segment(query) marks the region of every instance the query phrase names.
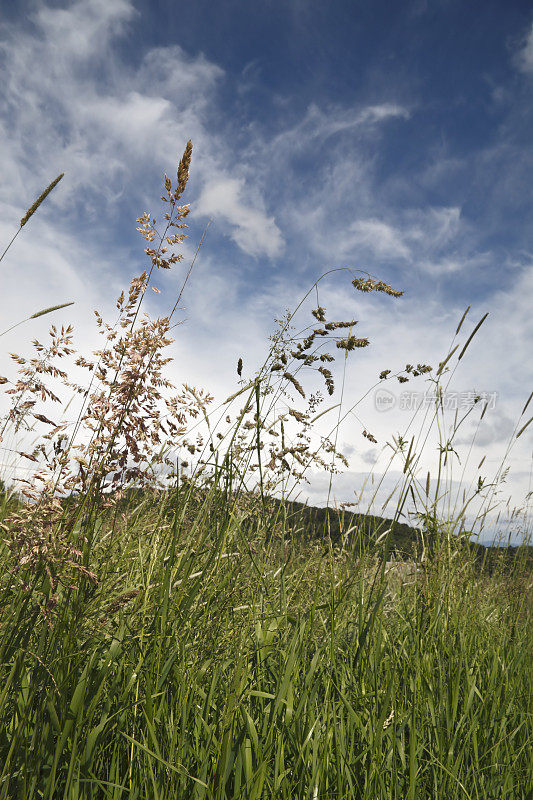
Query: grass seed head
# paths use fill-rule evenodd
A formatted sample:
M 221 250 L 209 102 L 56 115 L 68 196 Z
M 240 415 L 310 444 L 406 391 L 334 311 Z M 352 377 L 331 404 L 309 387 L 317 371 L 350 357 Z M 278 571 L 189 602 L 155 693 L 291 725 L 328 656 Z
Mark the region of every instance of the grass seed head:
M 65 173 L 61 173 L 55 180 L 50 183 L 48 187 L 44 190 L 22 218 L 20 222 L 20 227 L 23 227 L 34 214 L 45 199 L 60 181 L 63 177 Z

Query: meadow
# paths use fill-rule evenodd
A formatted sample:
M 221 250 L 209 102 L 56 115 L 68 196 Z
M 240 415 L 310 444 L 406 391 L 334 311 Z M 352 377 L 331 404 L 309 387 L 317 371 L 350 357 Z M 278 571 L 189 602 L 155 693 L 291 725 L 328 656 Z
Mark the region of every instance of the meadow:
M 343 414 L 343 387 L 336 388 L 332 362 L 345 363 L 371 342 L 354 333 L 355 320 L 330 320 L 319 302 L 303 330 L 295 325 L 297 309 L 278 320 L 264 364 L 248 379 L 239 361 L 237 390 L 219 406 L 207 392 L 187 384 L 176 391 L 165 377 L 173 320 L 195 266 L 192 261 L 170 314 L 154 319 L 140 313 L 153 273 L 178 266 L 189 207 L 182 204 L 193 150 L 189 141 L 173 181 L 165 175 L 161 224 L 145 213 L 137 222 L 150 265 L 118 299 L 116 320 L 97 319 L 103 347 L 90 357 L 75 353 L 71 328 L 52 326 L 48 343 L 34 342 L 35 356 L 12 356 L 17 375 L 0 379 L 11 403 L 0 429 L 5 446 L 39 435 L 37 444 L 16 454 L 35 469 L 30 479 L 0 486 L 0 799 L 149 799 L 423 800 L 527 800 L 533 788 L 531 678 L 531 549 L 527 542 L 512 550 L 487 551 L 473 545 L 476 529 L 495 498 L 488 489 L 485 506 L 465 530 L 469 497 L 447 514 L 442 503 L 453 438 L 444 430 L 432 477 L 420 483 L 416 441 L 393 440 L 404 467 L 393 514 L 383 519 L 338 508 L 320 514 L 292 501 L 292 493 L 312 467 L 334 474 L 344 465 L 335 434 Z M 438 391 L 481 327 L 483 319 L 465 335 L 466 314 L 459 323 L 454 344 L 436 367 L 409 364 L 397 375 L 381 372 L 380 381 L 430 379 L 436 388 L 435 425 L 443 423 Z M 384 292 L 396 303 L 403 293 L 371 275 L 348 273 L 355 292 Z M 77 420 L 63 421 L 49 410 L 61 407 L 66 390 L 80 401 Z M 29 209 L 4 254 L 59 181 L 60 175 Z M 408 528 L 401 521 L 407 501 L 418 509 L 418 525 Z M 331 435 L 317 434 L 319 418 L 334 412 Z M 527 430 L 527 402 L 513 434 L 516 439 Z M 88 379 L 74 380 L 69 358 Z M 309 390 L 306 382 L 318 380 L 324 393 Z M 31 315 L 59 314 L 64 304 Z M 303 300 L 318 295 L 319 279 Z M 335 405 L 322 409 L 325 394 Z

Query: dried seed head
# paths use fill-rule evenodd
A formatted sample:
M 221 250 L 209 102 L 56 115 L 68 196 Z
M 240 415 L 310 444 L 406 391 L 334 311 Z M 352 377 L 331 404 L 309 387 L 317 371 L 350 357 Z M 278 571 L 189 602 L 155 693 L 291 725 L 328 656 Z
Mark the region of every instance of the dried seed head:
M 334 383 L 331 372 L 330 370 L 322 366 L 317 369 L 325 378 L 326 388 L 330 396 L 334 393 Z
M 324 308 L 319 306 L 317 309 L 313 309 L 311 313 L 319 322 L 325 322 L 325 310 Z
M 177 174 L 178 184 L 174 196 L 176 202 L 183 193 L 189 177 L 189 170 L 193 146 L 190 139 L 187 143 L 183 156 L 179 163 Z
M 289 409 L 289 414 L 295 418 L 298 422 L 303 422 L 307 419 L 306 415 L 294 409 Z
M 115 613 L 118 611 L 133 599 L 139 595 L 140 591 L 139 589 L 135 589 L 126 592 L 116 598 L 106 607 L 105 611 L 106 615 L 110 615 Z
M 357 338 L 352 336 L 345 339 L 339 340 L 336 344 L 337 348 L 347 350 L 345 351 L 350 351 L 356 348 L 360 348 L 368 346 L 369 342 L 368 338 Z
M 394 289 L 389 285 L 381 281 L 376 281 L 370 278 L 365 279 L 361 278 L 356 278 L 352 281 L 352 285 L 357 289 L 364 292 L 376 291 L 383 292 L 394 297 L 399 297 L 403 295 L 403 291 L 399 291 Z
M 384 720 L 383 726 L 383 730 L 385 730 L 392 724 L 394 717 L 394 710 L 393 708 L 385 721 Z
M 350 328 L 358 324 L 356 320 L 350 321 L 342 321 L 326 323 L 325 328 L 328 331 L 332 331 L 337 329 L 346 328 Z
M 291 382 L 297 391 L 301 394 L 304 399 L 305 397 L 305 393 L 301 385 L 293 375 L 288 372 L 284 372 L 283 375 L 287 380 Z
M 414 374 L 418 373 L 419 374 L 424 374 L 429 372 L 432 371 L 432 367 L 430 365 L 418 364 L 417 365 L 416 370 Z

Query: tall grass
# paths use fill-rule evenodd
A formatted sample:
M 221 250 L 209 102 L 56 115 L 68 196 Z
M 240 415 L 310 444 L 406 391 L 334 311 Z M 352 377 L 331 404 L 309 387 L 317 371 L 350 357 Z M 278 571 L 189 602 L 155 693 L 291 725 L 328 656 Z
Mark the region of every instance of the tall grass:
M 334 472 L 341 458 L 334 435 L 345 409 L 337 403 L 322 411 L 303 378 L 320 378 L 331 396 L 335 389 L 326 342 L 342 360 L 369 341 L 353 335 L 354 320 L 329 322 L 318 301 L 313 325 L 297 331 L 294 313 L 280 320 L 264 364 L 249 378 L 242 378 L 237 391 L 215 410 L 211 396 L 189 385 L 169 399 L 163 373 L 173 310 L 166 318 L 137 322 L 151 272 L 179 262 L 164 249 L 180 243 L 188 207 L 177 205 L 186 187 L 192 147 L 190 142 L 179 165 L 175 189 L 165 175 L 165 227 L 159 230 L 149 214 L 138 219 L 152 268 L 133 280 L 127 297 L 119 298 L 115 324 L 97 320 L 105 342 L 93 361 L 78 356 L 78 365 L 91 373 L 91 384 L 74 386 L 55 362 L 72 354 L 71 331 L 53 329 L 51 343 L 32 360 L 18 356 L 19 379 L 7 381 L 13 402 L 3 428 L 14 436 L 38 422 L 47 430 L 37 448 L 23 454 L 37 469 L 22 494 L 1 490 L 0 663 L 0 798 L 165 798 L 308 798 L 313 799 L 528 798 L 533 787 L 530 662 L 531 567 L 527 547 L 485 570 L 464 534 L 465 503 L 445 517 L 439 501 L 450 451 L 443 433 L 434 497 L 418 485 L 415 468 L 421 449 L 415 442 L 395 441 L 404 469 L 395 513 L 387 528 L 366 527 L 339 510 L 335 532 L 327 515 L 323 526 L 310 525 L 307 510 L 290 503 L 291 488 L 314 464 Z M 55 401 L 49 378 L 68 383 L 83 398 L 75 430 L 39 411 L 38 397 Z M 407 497 L 413 498 L 421 523 L 410 557 L 397 560 L 395 532 Z M 402 294 L 369 276 L 352 278 L 355 290 Z M 331 435 L 313 438 L 319 416 L 337 411 Z M 420 363 L 399 375 L 404 380 L 433 371 Z M 438 387 L 451 361 L 449 355 L 434 373 Z

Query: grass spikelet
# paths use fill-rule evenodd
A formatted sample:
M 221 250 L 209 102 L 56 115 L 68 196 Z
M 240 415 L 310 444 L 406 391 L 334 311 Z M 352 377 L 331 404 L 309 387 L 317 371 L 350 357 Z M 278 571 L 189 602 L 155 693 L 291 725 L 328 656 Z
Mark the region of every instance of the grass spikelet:
M 470 304 L 465 311 L 460 321 L 456 330 L 456 335 L 458 334 L 467 315 L 471 307 Z
M 60 309 L 73 305 L 74 301 L 69 302 L 65 303 L 43 309 L 31 315 L 28 319 L 34 319 L 39 317 L 53 312 Z
M 307 419 L 306 415 L 299 411 L 295 409 L 289 408 L 289 415 L 293 416 L 298 422 L 305 422 Z
M 437 377 L 443 372 L 444 368 L 448 362 L 452 357 L 459 347 L 459 343 L 451 350 L 443 361 L 439 363 L 439 366 L 437 372 Z
M 0 336 L 2 336 L 8 333 L 16 328 L 20 325 L 32 319 L 34 319 L 53 312 L 60 309 L 67 307 L 75 303 L 72 301 L 65 303 L 61 304 L 41 310 L 22 320 L 12 326 L 1 333 Z
M 458 360 L 461 360 L 469 345 L 475 335 L 487 317 L 489 313 L 487 311 L 481 319 L 477 324 L 468 338 L 462 350 L 458 357 Z
M 518 432 L 516 435 L 517 440 L 518 439 L 530 424 L 533 420 L 533 417 L 531 417 L 522 427 Z
M 353 286 L 360 291 L 367 292 L 375 291 L 382 292 L 394 297 L 399 297 L 403 295 L 403 291 L 396 290 L 382 281 L 377 281 L 371 278 L 356 278 L 351 281 Z
M 312 310 L 312 315 L 320 322 L 325 322 L 326 319 L 325 314 L 325 308 L 324 308 L 320 306 L 317 308 Z
M 62 173 L 58 176 L 57 176 L 41 194 L 33 204 L 22 218 L 20 222 L 20 229 L 24 226 L 37 210 L 38 208 L 60 181 L 63 177 L 65 173 Z
M 188 180 L 189 174 L 189 170 L 191 159 L 193 146 L 190 139 L 187 143 L 184 153 L 178 165 L 177 176 L 178 183 L 174 195 L 176 202 L 182 195 Z
M 247 391 L 253 389 L 255 385 L 255 381 L 253 381 L 248 384 L 228 397 L 224 402 L 223 405 L 225 405 L 231 402 L 239 396 Z
M 369 342 L 368 338 L 359 338 L 352 336 L 348 337 L 348 338 L 337 341 L 336 344 L 337 348 L 347 350 L 345 351 L 350 351 L 356 348 L 360 348 L 368 346 Z
M 287 379 L 295 388 L 299 392 L 304 399 L 305 397 L 305 393 L 302 386 L 298 381 L 292 374 L 287 371 L 283 372 L 283 377 Z

